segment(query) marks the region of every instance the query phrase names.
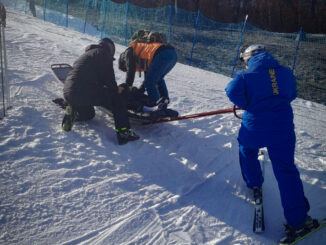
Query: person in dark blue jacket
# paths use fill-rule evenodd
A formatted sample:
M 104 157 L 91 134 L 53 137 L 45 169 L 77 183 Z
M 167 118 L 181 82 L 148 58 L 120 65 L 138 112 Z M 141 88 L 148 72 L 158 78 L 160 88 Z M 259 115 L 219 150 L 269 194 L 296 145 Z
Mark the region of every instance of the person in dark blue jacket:
M 268 153 L 272 163 L 274 174 L 278 182 L 284 214 L 287 222 L 286 229 L 286 237 L 281 241 L 286 242 L 295 239 L 302 230 L 302 228 L 307 228 L 312 229 L 318 222 L 306 214 L 310 208 L 309 203 L 304 194 L 303 185 L 298 171 L 294 162 L 294 157 L 296 137 L 294 131 L 293 114 L 291 103 L 296 97 L 296 80 L 291 70 L 279 64 L 265 49 L 264 45 L 250 45 L 239 57 L 245 64 L 247 69 L 239 71 L 231 82 L 226 86 L 226 93 L 230 100 L 237 106 L 245 110 L 242 121 L 238 137 L 239 147 L 239 159 L 243 178 L 248 187 L 254 189 L 261 189 L 263 178 L 262 172 L 258 158 L 258 152 L 260 148 L 267 147 Z

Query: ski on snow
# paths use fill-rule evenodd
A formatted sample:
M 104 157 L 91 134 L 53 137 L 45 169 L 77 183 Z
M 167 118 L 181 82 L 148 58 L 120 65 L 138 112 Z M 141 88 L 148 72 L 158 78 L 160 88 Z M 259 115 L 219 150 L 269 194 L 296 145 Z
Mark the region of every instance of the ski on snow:
M 263 197 L 263 187 L 259 188 L 254 188 L 253 192 L 254 198 L 254 213 L 253 228 L 253 232 L 256 233 L 260 233 L 264 232 L 265 228 L 264 219 Z M 264 177 L 265 168 L 264 165 L 265 164 L 264 153 L 261 151 L 260 150 L 258 157 L 258 158 L 261 163 L 262 169 L 262 173 Z
M 319 226 L 317 226 L 317 227 L 313 229 L 309 232 L 303 235 L 298 237 L 293 241 L 288 243 L 280 242 L 279 245 L 294 245 L 308 237 L 317 231 L 326 226 L 326 218 L 319 221 Z
M 254 213 L 253 228 L 253 232 L 256 233 L 260 233 L 264 232 L 265 228 L 264 217 L 263 196 L 263 186 L 260 188 L 254 188 L 253 192 L 254 200 Z M 296 240 L 289 243 L 279 242 L 279 245 L 294 245 L 298 243 L 300 241 L 306 238 L 317 231 L 326 226 L 326 218 L 319 220 L 319 226 L 318 226 L 307 233 L 303 235 L 296 238 Z M 259 151 L 258 158 L 261 164 L 262 171 L 263 177 L 265 173 L 265 158 L 264 153 L 263 151 Z
M 255 188 L 254 191 L 254 215 L 253 228 L 253 232 L 257 233 L 261 233 L 265 231 L 264 217 L 263 200 L 262 189 L 259 188 Z

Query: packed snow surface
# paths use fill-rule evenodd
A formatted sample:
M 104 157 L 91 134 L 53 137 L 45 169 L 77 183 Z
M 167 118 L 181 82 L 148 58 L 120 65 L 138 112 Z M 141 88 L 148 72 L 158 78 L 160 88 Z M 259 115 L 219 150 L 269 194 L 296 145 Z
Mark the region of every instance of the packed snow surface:
M 163 244 L 275 244 L 284 232 L 283 226 L 284 218 L 277 186 L 267 154 L 265 154 L 265 171 L 264 196 L 266 231 L 262 234 L 252 233 L 253 209 L 250 191 L 245 186 L 239 169 L 237 135 L 241 123 L 231 113 L 146 126 L 134 125 L 135 130 L 140 134 L 141 140 L 118 146 L 111 119 L 99 111 L 92 121 L 75 125 L 71 132 L 63 132 L 60 127 L 64 111 L 50 101 L 62 95 L 62 86 L 51 74 L 50 65 L 54 63 L 73 63 L 89 44 L 96 43 L 99 39 L 45 22 L 8 9 L 6 40 L 9 70 L 8 74 L 11 85 L 12 107 L 0 124 L 0 244 Z M 297 140 L 295 159 L 303 181 L 306 195 L 311 205 L 310 215 L 319 218 L 326 218 L 326 106 L 299 99 L 293 101 Z M 228 108 L 232 106 L 225 95 L 224 88 L 231 78 L 182 64 L 178 64 L 166 77 L 171 99 L 170 106 L 184 115 Z M 325 228 L 300 244 L 326 244 Z M 116 60 L 114 65 L 117 83 L 123 83 L 126 75 L 118 69 Z M 117 44 L 116 58 L 126 48 Z M 139 85 L 142 79 L 138 77 L 135 85 Z

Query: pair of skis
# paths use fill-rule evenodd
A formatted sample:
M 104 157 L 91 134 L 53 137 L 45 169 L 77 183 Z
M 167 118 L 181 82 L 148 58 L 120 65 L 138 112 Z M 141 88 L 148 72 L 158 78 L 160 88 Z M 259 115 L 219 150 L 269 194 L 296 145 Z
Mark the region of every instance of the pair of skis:
M 265 228 L 264 217 L 263 196 L 263 186 L 260 188 L 254 188 L 253 192 L 254 200 L 254 211 L 253 228 L 253 232 L 256 233 L 260 233 L 264 232 Z M 319 226 L 313 229 L 309 232 L 304 235 L 303 236 L 297 237 L 295 241 L 288 243 L 281 243 L 280 241 L 279 245 L 294 245 L 298 242 L 304 239 L 315 232 L 322 228 L 326 226 L 326 219 L 324 219 L 319 221 Z M 262 173 L 264 177 L 265 171 L 265 159 L 264 152 L 260 151 L 258 155 L 258 159 L 261 163 Z

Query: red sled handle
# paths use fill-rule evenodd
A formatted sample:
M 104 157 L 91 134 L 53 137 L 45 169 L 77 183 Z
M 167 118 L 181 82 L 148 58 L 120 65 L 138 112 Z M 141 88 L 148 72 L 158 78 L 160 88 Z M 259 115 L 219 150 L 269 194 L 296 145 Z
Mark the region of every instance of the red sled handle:
M 188 119 L 195 118 L 203 117 L 213 115 L 228 113 L 235 113 L 236 110 L 240 110 L 240 108 L 236 108 L 232 107 L 234 108 L 230 108 L 213 111 L 200 113 L 187 115 L 183 116 L 181 116 L 173 118 L 167 118 L 161 119 L 157 121 L 151 123 L 149 124 L 153 124 L 165 122 L 175 121 Z

